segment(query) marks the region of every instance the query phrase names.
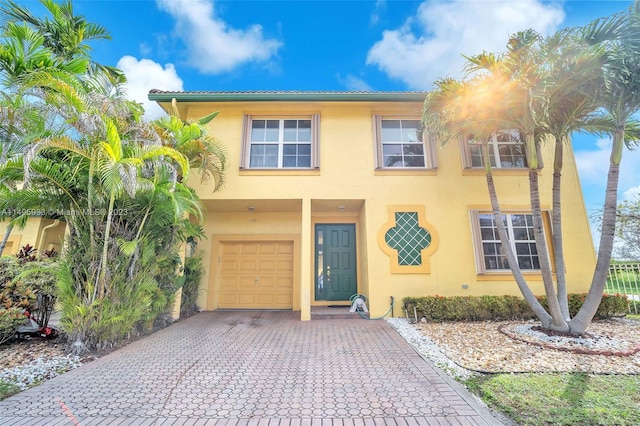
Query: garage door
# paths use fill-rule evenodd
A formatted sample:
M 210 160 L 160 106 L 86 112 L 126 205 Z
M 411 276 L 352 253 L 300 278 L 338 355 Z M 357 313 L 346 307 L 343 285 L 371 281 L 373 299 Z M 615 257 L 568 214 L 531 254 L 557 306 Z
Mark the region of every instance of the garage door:
M 220 268 L 220 283 L 218 308 L 227 309 L 292 309 L 293 293 L 293 242 L 289 241 L 257 242 L 222 242 Z

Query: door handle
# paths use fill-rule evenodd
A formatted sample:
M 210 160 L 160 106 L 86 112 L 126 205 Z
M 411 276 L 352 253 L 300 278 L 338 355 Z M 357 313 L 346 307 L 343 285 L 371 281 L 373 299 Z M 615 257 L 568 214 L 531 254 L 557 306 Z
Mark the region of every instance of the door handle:
M 329 281 L 331 276 L 331 269 L 330 265 L 327 265 L 327 272 L 326 270 L 327 281 Z
M 259 277 L 256 277 L 254 281 L 254 285 L 256 285 L 256 287 L 259 283 Z

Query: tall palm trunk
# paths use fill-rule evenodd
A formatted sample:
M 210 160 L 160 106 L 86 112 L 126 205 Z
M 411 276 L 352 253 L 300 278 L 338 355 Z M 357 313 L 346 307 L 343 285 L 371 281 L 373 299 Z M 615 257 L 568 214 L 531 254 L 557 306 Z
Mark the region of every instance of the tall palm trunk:
M 564 258 L 562 227 L 561 196 L 561 175 L 563 164 L 563 138 L 559 135 L 555 135 L 554 170 L 552 188 L 552 212 L 553 246 L 555 257 L 555 262 L 557 289 L 557 296 L 561 312 L 565 321 L 570 321 L 570 316 L 568 302 L 568 296 L 566 284 L 566 272 Z
M 9 237 L 11 233 L 13 228 L 13 224 L 9 223 L 6 228 L 4 237 L 3 238 L 2 242 L 0 242 L 0 255 L 1 257 L 5 248 Z
M 533 225 L 538 258 L 550 314 L 552 318 L 551 327 L 555 331 L 568 332 L 569 328 L 561 312 L 560 307 L 554 286 L 553 279 L 544 233 L 544 228 L 539 194 L 538 169 L 529 168 L 529 174 L 530 194 Z
M 617 129 L 614 133 L 613 143 L 607 182 L 600 240 L 596 265 L 590 288 L 583 305 L 570 324 L 572 333 L 581 335 L 585 333 L 587 327 L 593 318 L 601 301 L 604 291 L 613 249 L 617 208 L 617 197 L 620 165 L 624 143 L 624 125 L 617 125 Z
M 103 250 L 100 265 L 100 272 L 98 276 L 99 280 L 98 285 L 98 298 L 101 298 L 105 296 L 107 288 L 106 281 L 106 277 L 108 254 L 109 242 L 111 226 L 113 218 L 113 211 L 116 193 L 112 189 L 109 203 L 108 212 L 105 227 Z
M 494 221 L 496 225 L 502 248 L 517 285 L 528 305 L 545 328 L 550 328 L 552 318 L 545 310 L 527 284 L 522 272 L 519 267 L 516 256 L 512 249 L 506 227 L 505 226 L 500 208 L 492 173 L 488 150 L 486 144 L 483 148 L 486 181 L 493 214 Z

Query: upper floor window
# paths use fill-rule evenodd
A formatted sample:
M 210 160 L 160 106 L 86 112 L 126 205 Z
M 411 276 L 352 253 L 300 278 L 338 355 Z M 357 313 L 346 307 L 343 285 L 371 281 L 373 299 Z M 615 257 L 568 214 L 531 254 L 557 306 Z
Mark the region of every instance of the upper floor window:
M 494 168 L 527 168 L 524 143 L 519 132 L 515 130 L 507 130 L 503 131 L 495 132 L 488 144 L 490 164 Z M 464 145 L 464 167 L 479 168 L 484 167 L 484 144 L 469 137 Z
M 273 117 L 253 117 L 247 116 L 247 122 L 245 126 L 245 143 L 243 149 L 243 167 L 253 169 L 307 169 L 317 167 L 317 116 L 271 118 Z
M 377 168 L 435 168 L 434 159 L 434 153 L 430 143 L 425 143 L 423 136 L 423 131 L 420 120 L 416 119 L 375 116 L 377 147 Z

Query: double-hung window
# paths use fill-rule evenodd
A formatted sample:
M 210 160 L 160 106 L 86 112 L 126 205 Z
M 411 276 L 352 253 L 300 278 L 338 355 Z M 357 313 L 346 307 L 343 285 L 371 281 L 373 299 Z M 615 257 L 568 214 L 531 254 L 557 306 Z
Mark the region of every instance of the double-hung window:
M 493 168 L 527 168 L 525 152 L 525 146 L 519 131 L 514 130 L 494 132 L 487 145 L 490 163 Z M 485 145 L 472 137 L 466 140 L 463 148 L 464 152 L 465 168 L 479 168 L 484 167 L 484 153 Z
M 476 237 L 476 256 L 478 269 L 480 273 L 489 272 L 509 271 L 509 265 L 502 244 L 498 235 L 498 229 L 492 213 L 478 212 L 472 212 L 472 222 Z M 540 271 L 538 252 L 535 242 L 532 215 L 525 213 L 502 214 L 502 218 L 508 234 L 509 243 L 516 256 L 520 269 L 526 271 Z
M 377 167 L 387 169 L 422 168 L 435 168 L 433 150 L 430 144 L 425 142 L 423 136 L 423 129 L 419 119 L 375 116 L 375 121 L 377 145 Z
M 245 139 L 243 160 L 243 167 L 250 169 L 309 169 L 317 167 L 317 116 L 286 117 L 282 118 L 272 117 L 247 117 L 245 128 Z

